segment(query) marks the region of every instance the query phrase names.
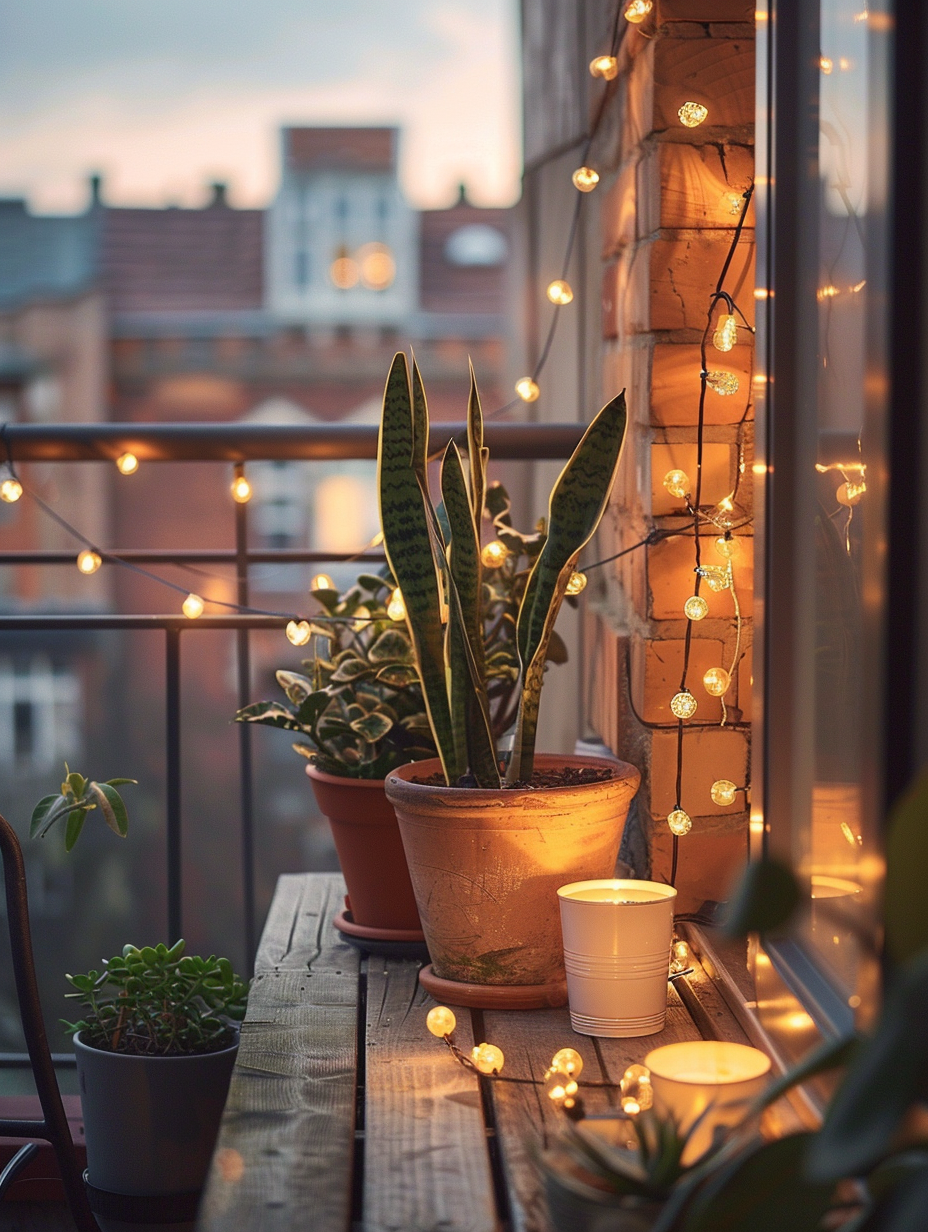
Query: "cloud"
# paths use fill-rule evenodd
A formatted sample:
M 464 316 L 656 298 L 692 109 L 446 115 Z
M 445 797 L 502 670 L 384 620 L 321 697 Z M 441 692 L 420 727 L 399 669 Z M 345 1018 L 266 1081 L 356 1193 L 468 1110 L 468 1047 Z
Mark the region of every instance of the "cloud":
M 515 0 L 342 0 L 337 4 L 320 0 L 145 0 L 32 0 L 6 19 L 0 38 L 0 192 L 27 191 L 37 208 L 64 209 L 80 206 L 86 173 L 102 169 L 109 201 L 198 204 L 207 178 L 228 178 L 237 204 L 264 204 L 273 193 L 277 171 L 277 130 L 282 122 L 401 123 L 404 131 L 401 172 L 406 191 L 416 204 L 445 204 L 458 181 L 466 179 L 475 200 L 506 204 L 517 195 L 520 158 Z

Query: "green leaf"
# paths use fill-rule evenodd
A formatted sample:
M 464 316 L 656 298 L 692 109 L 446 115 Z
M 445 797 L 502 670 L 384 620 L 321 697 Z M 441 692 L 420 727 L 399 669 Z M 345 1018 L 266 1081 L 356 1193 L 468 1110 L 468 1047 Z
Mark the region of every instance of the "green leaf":
M 475 776 L 480 787 L 495 788 L 500 787 L 499 762 L 490 721 L 484 658 L 483 622 L 480 603 L 481 589 L 481 571 L 479 537 L 465 483 L 463 466 L 457 446 L 452 440 L 446 448 L 441 467 L 442 495 L 451 530 L 448 558 L 452 591 L 449 634 L 449 661 L 451 672 L 451 714 L 458 760 Z
M 388 664 L 377 672 L 376 679 L 393 688 L 403 688 L 418 681 L 418 673 L 412 665 Z
M 87 817 L 87 811 L 82 808 L 71 810 L 68 816 L 65 838 L 65 847 L 66 851 L 71 851 L 76 843 L 79 837 Z
M 552 630 L 548 644 L 546 656 L 546 661 L 558 665 L 562 665 L 568 662 L 568 651 L 565 643 L 556 630 Z
M 69 789 L 73 792 L 75 799 L 78 800 L 82 797 L 86 788 L 87 782 L 83 776 L 76 772 L 70 772 L 67 776 L 67 781 Z
M 393 721 L 386 715 L 379 712 L 373 712 L 351 722 L 350 726 L 352 730 L 371 743 L 381 739 L 391 730 L 394 725 Z
M 373 674 L 373 668 L 361 658 L 349 658 L 342 661 L 330 678 L 330 683 L 334 684 L 341 683 L 351 683 Z
M 768 857 L 748 863 L 726 909 L 723 920 L 723 928 L 730 936 L 743 937 L 752 932 L 766 933 L 781 929 L 789 923 L 804 897 L 802 889 L 791 869 L 783 863 Z
M 35 805 L 30 822 L 30 837 L 34 838 L 43 836 L 59 816 L 70 807 L 60 794 L 55 793 L 45 796 Z M 54 808 L 54 815 L 50 818 L 48 817 Z
M 902 963 L 928 946 L 928 898 L 924 885 L 924 871 L 928 866 L 928 772 L 922 774 L 904 796 L 896 803 L 890 815 L 886 845 L 886 874 L 883 896 L 883 907 L 886 949 L 893 962 Z
M 130 778 L 115 778 L 106 781 L 110 786 L 117 787 L 124 785 L 137 785 L 137 780 Z
M 505 487 L 500 482 L 494 482 L 488 485 L 485 496 L 485 506 L 494 522 L 501 520 L 508 524 L 511 505 L 510 497 Z
M 518 619 L 517 638 L 523 678 L 515 741 L 506 780 L 530 779 L 533 767 L 534 749 L 546 649 L 570 577 L 582 548 L 591 539 L 606 509 L 617 471 L 626 427 L 627 414 L 624 391 L 598 412 L 559 477 L 550 495 L 547 538 L 529 576 Z
M 368 652 L 368 658 L 371 663 L 383 663 L 390 662 L 409 663 L 412 657 L 412 647 L 409 636 L 405 631 L 398 628 L 388 628 L 375 639 Z
M 920 1168 L 914 1167 L 910 1170 L 897 1169 L 896 1183 L 880 1203 L 872 1224 L 866 1225 L 874 1232 L 912 1232 L 928 1227 L 928 1169 L 923 1162 Z
M 357 576 L 356 580 L 356 584 L 367 592 L 375 594 L 382 590 L 390 590 L 391 586 L 389 581 L 381 577 L 374 575 L 362 573 Z
M 403 353 L 395 356 L 386 384 L 378 448 L 378 486 L 381 523 L 388 562 L 404 600 L 426 706 L 446 777 L 455 757 L 445 670 L 440 591 L 428 514 L 425 507 L 426 495 L 418 477 L 425 474 L 425 447 L 422 427 L 415 428 L 407 362 Z
M 861 1040 L 853 1035 L 833 1040 L 827 1040 L 812 1050 L 795 1065 L 767 1086 L 754 1105 L 758 1112 L 770 1106 L 777 1100 L 795 1087 L 831 1070 L 848 1066 L 857 1055 L 861 1046 Z
M 470 497 L 473 521 L 476 527 L 478 543 L 480 539 L 480 525 L 485 503 L 487 466 L 489 454 L 484 445 L 484 429 L 483 418 L 473 365 L 469 359 L 470 386 L 467 415 L 467 444 L 470 486 Z
M 821 1232 L 821 1222 L 831 1203 L 834 1184 L 806 1180 L 804 1172 L 806 1154 L 814 1135 L 799 1133 L 757 1145 L 714 1171 L 694 1199 L 683 1223 L 684 1232 L 786 1232 Z
M 88 787 L 88 792 L 100 808 L 110 829 L 120 837 L 126 837 L 128 829 L 128 818 L 125 806 L 117 790 L 106 783 L 89 782 Z
M 275 674 L 277 682 L 287 695 L 289 701 L 294 704 L 298 704 L 307 696 L 314 691 L 313 682 L 306 676 L 296 672 L 285 670 L 278 670 Z
M 293 712 L 284 705 L 274 702 L 258 702 L 236 712 L 235 721 L 240 722 L 250 722 L 290 730 L 302 730 L 301 725 L 295 720 Z

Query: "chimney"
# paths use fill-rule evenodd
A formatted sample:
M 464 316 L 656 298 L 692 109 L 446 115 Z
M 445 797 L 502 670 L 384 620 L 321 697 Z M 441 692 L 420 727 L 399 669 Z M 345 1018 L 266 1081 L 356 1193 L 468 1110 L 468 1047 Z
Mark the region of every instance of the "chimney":
M 211 194 L 208 202 L 206 208 L 228 208 L 227 191 L 228 185 L 224 182 L 216 181 L 209 184 Z
M 90 197 L 88 209 L 92 210 L 102 205 L 102 195 L 103 177 L 98 173 L 94 173 L 89 176 L 88 181 Z

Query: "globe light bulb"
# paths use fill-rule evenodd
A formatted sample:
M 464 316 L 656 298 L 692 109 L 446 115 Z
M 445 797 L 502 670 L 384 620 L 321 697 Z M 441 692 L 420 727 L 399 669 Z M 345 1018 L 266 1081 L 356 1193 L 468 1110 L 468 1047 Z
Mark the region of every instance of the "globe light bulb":
M 23 489 L 21 484 L 16 478 L 9 478 L 0 483 L 0 498 L 7 503 L 15 503 L 20 499 L 23 493 Z
M 670 703 L 671 712 L 679 719 L 689 719 L 696 713 L 697 707 L 697 700 L 689 690 L 682 690 L 673 696 Z
M 722 353 L 731 351 L 738 341 L 737 321 L 734 315 L 726 314 L 720 317 L 717 327 L 713 335 L 713 346 Z
M 650 1072 L 644 1065 L 634 1064 L 626 1069 L 620 1084 L 622 1110 L 628 1115 L 636 1115 L 640 1112 L 651 1108 L 653 1104 L 653 1091 Z
M 550 1070 L 546 1077 L 544 1086 L 548 1098 L 557 1104 L 563 1104 L 565 1100 L 576 1094 L 578 1087 L 574 1078 L 561 1070 Z
M 845 482 L 838 487 L 836 494 L 836 498 L 841 505 L 850 508 L 857 505 L 866 491 L 866 483 L 859 483 Z
M 252 496 L 252 486 L 244 475 L 238 475 L 233 481 L 231 487 L 231 492 L 233 499 L 236 503 L 244 504 L 249 502 Z
M 400 588 L 396 587 L 393 591 L 387 609 L 388 618 L 394 621 L 403 621 L 406 617 L 406 608 Z
M 678 117 L 683 125 L 689 128 L 695 128 L 702 124 L 708 117 L 708 109 L 702 104 L 692 101 L 687 101 L 678 109 Z
M 686 472 L 678 469 L 672 469 L 666 473 L 662 481 L 665 488 L 671 495 L 680 499 L 685 499 L 690 491 L 690 480 Z
M 653 0 L 630 0 L 625 9 L 623 14 L 626 20 L 632 24 L 641 24 L 653 9 Z
M 90 575 L 96 572 L 102 566 L 102 559 L 99 554 L 89 549 L 85 549 L 78 554 L 77 559 L 77 566 L 81 574 Z
M 673 943 L 671 950 L 671 970 L 676 973 L 685 970 L 690 964 L 690 957 L 688 945 L 685 941 L 678 940 Z
M 183 614 L 189 619 L 195 619 L 201 616 L 205 608 L 204 600 L 194 593 L 190 593 L 184 601 L 182 607 Z
M 595 78 L 608 80 L 612 80 L 618 75 L 618 68 L 617 57 L 610 55 L 596 56 L 590 63 L 589 68 L 590 74 Z
M 588 580 L 586 574 L 580 571 L 574 571 L 570 576 L 565 589 L 565 593 L 571 596 L 575 596 L 581 593 L 587 585 Z
M 594 190 L 600 179 L 598 172 L 591 168 L 583 166 L 573 172 L 572 177 L 572 181 L 578 191 L 586 193 Z
M 712 696 L 721 697 L 727 692 L 731 684 L 731 678 L 728 671 L 720 667 L 707 669 L 703 677 L 703 684 L 707 692 Z
M 360 276 L 360 272 L 356 261 L 347 254 L 339 255 L 332 261 L 329 271 L 330 279 L 334 286 L 340 289 L 347 290 L 357 286 Z
M 582 1072 L 584 1064 L 582 1056 L 575 1049 L 567 1047 L 559 1050 L 553 1056 L 551 1063 L 551 1070 L 560 1072 L 577 1079 Z
M 740 384 L 736 375 L 729 372 L 718 370 L 709 370 L 705 377 L 707 386 L 720 396 L 732 396 L 738 392 Z
M 307 644 L 311 637 L 311 628 L 309 623 L 305 620 L 300 621 L 290 620 L 286 627 L 286 635 L 289 641 L 295 646 L 302 646 Z
M 719 779 L 714 782 L 710 789 L 710 796 L 714 803 L 722 807 L 728 807 L 735 803 L 737 792 L 737 788 L 736 784 L 726 779 Z
M 700 567 L 699 572 L 711 590 L 718 593 L 728 588 L 730 580 L 729 569 L 712 565 Z
M 744 199 L 743 195 L 735 192 L 730 192 L 722 195 L 721 202 L 726 208 L 729 215 L 736 217 L 740 215 L 744 205 Z
M 443 1006 L 435 1006 L 427 1014 L 426 1025 L 429 1032 L 438 1038 L 444 1038 L 452 1034 L 456 1026 L 456 1017 L 452 1010 Z
M 667 822 L 672 833 L 676 836 L 683 836 L 690 832 L 692 825 L 692 820 L 686 811 L 681 808 L 672 810 L 668 815 Z
M 523 377 L 515 384 L 515 392 L 520 399 L 526 402 L 533 402 L 537 400 L 540 395 L 540 389 L 536 382 L 530 377 Z
M 551 303 L 561 306 L 571 303 L 574 297 L 572 289 L 568 283 L 564 280 L 559 279 L 551 282 L 548 286 L 546 291 L 547 297 Z
M 355 254 L 355 260 L 363 284 L 368 290 L 383 291 L 393 284 L 396 273 L 396 264 L 390 249 L 384 244 L 376 242 L 363 245 Z
M 335 590 L 334 583 L 330 576 L 325 573 L 318 573 L 311 578 L 310 583 L 310 591 L 321 590 Z
M 488 1075 L 501 1072 L 504 1062 L 504 1055 L 500 1047 L 484 1042 L 473 1047 L 471 1057 L 474 1065 L 480 1073 Z
M 821 71 L 825 75 L 831 75 L 834 68 L 834 63 L 832 59 L 821 54 L 819 63 Z
M 734 555 L 738 547 L 737 542 L 731 535 L 723 535 L 716 538 L 714 543 L 715 549 L 719 555 L 726 559 L 731 559 Z
M 483 548 L 481 552 L 481 560 L 484 566 L 488 568 L 497 568 L 501 566 L 510 555 L 509 550 L 504 543 L 498 540 L 494 540 L 487 543 Z
M 116 465 L 121 474 L 128 476 L 133 474 L 138 470 L 139 464 L 137 457 L 129 451 L 119 456 L 116 461 Z
M 700 596 L 695 595 L 688 598 L 684 606 L 684 613 L 689 620 L 696 621 L 704 619 L 708 613 L 709 609 L 708 604 L 704 598 Z

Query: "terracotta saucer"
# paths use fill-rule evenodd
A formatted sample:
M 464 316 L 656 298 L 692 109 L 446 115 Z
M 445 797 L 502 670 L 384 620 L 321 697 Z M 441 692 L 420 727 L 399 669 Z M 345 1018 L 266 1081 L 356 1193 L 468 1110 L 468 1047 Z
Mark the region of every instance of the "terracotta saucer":
M 439 1002 L 458 1006 L 491 1009 L 533 1009 L 556 1008 L 566 1005 L 568 1000 L 566 979 L 557 980 L 543 985 L 480 985 L 444 979 L 435 975 L 430 963 L 419 972 L 419 980 L 424 989 Z
M 381 929 L 356 924 L 349 908 L 335 914 L 333 921 L 334 926 L 348 942 L 363 952 L 388 957 L 409 958 L 427 962 L 429 957 L 423 932 L 419 930 Z

